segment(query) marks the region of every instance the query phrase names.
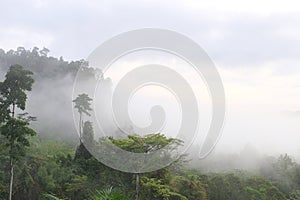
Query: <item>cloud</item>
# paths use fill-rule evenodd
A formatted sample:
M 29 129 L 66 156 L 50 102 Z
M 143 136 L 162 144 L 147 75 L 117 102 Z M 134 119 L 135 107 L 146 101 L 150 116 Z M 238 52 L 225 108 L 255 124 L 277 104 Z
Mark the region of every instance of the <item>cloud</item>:
M 255 13 L 266 14 L 281 12 L 292 12 L 299 11 L 299 6 L 296 6 L 300 3 L 299 2 L 295 0 L 279 1 L 281 0 L 254 0 L 250 1 L 228 0 L 227 1 L 219 0 L 202 1 L 197 0 L 187 0 L 188 4 L 193 7 L 205 9 L 210 9 L 222 11 L 249 12 Z
M 286 110 L 288 111 L 282 111 L 282 113 L 284 116 L 291 117 L 298 117 L 296 118 L 300 117 L 300 110 L 296 110 L 292 111 L 290 110 Z
M 216 63 L 228 67 L 247 67 L 251 62 L 255 66 L 271 60 L 292 60 L 297 58 L 300 51 L 300 28 L 299 24 L 300 14 L 292 11 L 297 10 L 297 6 L 293 6 L 293 0 L 282 3 L 272 1 L 272 6 L 269 5 L 270 1 L 250 2 L 241 3 L 234 0 L 226 1 L 199 1 L 190 0 L 185 2 L 179 1 L 150 1 L 146 0 L 137 2 L 127 1 L 82 1 L 78 0 L 70 1 L 31 0 L 26 2 L 14 0 L 10 2 L 3 2 L 0 23 L 3 31 L 8 30 L 15 30 L 15 33 L 10 34 L 10 38 L 0 38 L 0 44 L 6 41 L 16 41 L 10 44 L 6 44 L 5 48 L 15 48 L 17 44 L 21 45 L 25 44 L 34 46 L 41 41 L 38 36 L 36 41 L 30 40 L 36 35 L 47 35 L 46 44 L 55 56 L 63 56 L 68 59 L 77 59 L 86 58 L 92 50 L 107 39 L 122 32 L 145 27 L 153 27 L 170 29 L 187 35 L 204 47 L 208 53 Z M 30 31 L 32 37 L 19 39 L 16 40 L 16 33 L 24 31 Z M 262 7 L 267 10 L 268 14 L 261 12 Z
M 31 30 L 14 28 L 6 28 L 6 29 L 1 27 L 0 30 L 0 39 L 1 37 L 0 44 L 0 48 L 7 49 L 7 50 L 11 49 L 15 49 L 20 46 L 24 47 L 28 49 L 29 49 L 35 46 L 43 47 L 47 47 L 52 43 L 54 39 L 51 35 L 40 32 L 32 32 Z

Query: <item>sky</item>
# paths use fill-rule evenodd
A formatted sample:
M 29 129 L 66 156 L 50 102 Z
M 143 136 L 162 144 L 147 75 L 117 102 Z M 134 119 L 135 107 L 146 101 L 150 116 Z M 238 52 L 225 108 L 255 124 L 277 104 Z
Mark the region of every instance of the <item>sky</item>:
M 263 152 L 277 152 L 300 153 L 300 62 L 300 1 L 256 0 L 249 1 L 231 0 L 167 0 L 163 1 L 153 0 L 141 0 L 137 1 L 127 0 L 91 0 L 87 1 L 73 0 L 12 0 L 0 2 L 0 48 L 7 50 L 23 46 L 29 49 L 35 46 L 50 49 L 50 54 L 57 57 L 63 56 L 67 60 L 76 60 L 88 57 L 91 52 L 103 42 L 115 35 L 128 31 L 141 28 L 160 28 L 172 30 L 185 35 L 198 43 L 207 53 L 216 65 L 224 84 L 227 106 L 226 120 L 221 138 L 217 147 L 221 152 L 225 149 L 232 152 L 240 150 L 244 144 L 250 143 Z

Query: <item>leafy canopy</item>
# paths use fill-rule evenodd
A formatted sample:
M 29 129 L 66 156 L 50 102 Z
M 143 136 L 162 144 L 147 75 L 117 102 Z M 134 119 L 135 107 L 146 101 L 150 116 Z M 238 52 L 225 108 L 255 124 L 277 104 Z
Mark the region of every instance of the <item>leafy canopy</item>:
M 79 114 L 82 114 L 83 113 L 89 116 L 90 116 L 89 110 L 90 111 L 92 110 L 90 102 L 91 101 L 93 100 L 86 94 L 79 94 L 77 98 L 74 100 L 73 101 L 75 104 L 74 108 L 78 109 Z
M 1 107 L 6 108 L 11 105 L 15 105 L 19 108 L 23 110 L 25 109 L 25 106 L 27 98 L 25 91 L 31 91 L 32 89 L 32 85 L 34 81 L 32 77 L 30 76 L 34 74 L 29 70 L 25 70 L 22 66 L 18 65 L 12 65 L 9 70 L 5 77 L 5 80 L 2 82 L 0 82 L 0 85 Z

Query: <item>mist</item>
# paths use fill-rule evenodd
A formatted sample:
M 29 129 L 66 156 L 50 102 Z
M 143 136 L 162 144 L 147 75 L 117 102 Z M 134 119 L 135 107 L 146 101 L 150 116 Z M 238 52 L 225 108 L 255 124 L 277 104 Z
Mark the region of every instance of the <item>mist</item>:
M 139 127 L 146 127 L 151 123 L 150 110 L 154 105 L 161 105 L 166 112 L 166 120 L 163 127 L 156 131 L 175 138 L 181 122 L 181 115 L 180 104 L 173 93 L 167 89 L 159 86 L 152 86 L 142 87 L 133 94 L 128 107 L 128 112 L 132 121 L 123 120 L 119 126 L 115 123 L 111 104 L 113 92 L 119 80 L 123 76 L 135 66 L 140 66 L 150 63 L 160 63 L 171 66 L 188 79 L 196 95 L 200 112 L 199 127 L 195 140 L 187 153 L 194 156 L 190 157 L 197 163 L 203 164 L 215 161 L 230 160 L 232 168 L 246 168 L 258 166 L 258 162 L 266 156 L 277 156 L 286 153 L 292 156 L 298 162 L 300 158 L 300 150 L 299 146 L 300 136 L 299 117 L 296 111 L 288 111 L 288 109 L 297 108 L 297 101 L 293 100 L 298 96 L 289 96 L 291 92 L 296 94 L 297 88 L 293 87 L 297 82 L 295 74 L 282 76 L 274 73 L 272 68 L 246 70 L 228 69 L 221 69 L 220 73 L 222 77 L 227 101 L 226 118 L 221 136 L 215 148 L 205 161 L 197 159 L 207 133 L 211 119 L 211 104 L 208 91 L 204 82 L 193 74 L 188 65 L 177 58 L 166 54 L 147 51 L 122 58 L 111 67 L 104 75 L 101 70 L 89 67 L 87 62 L 79 61 L 71 72 L 65 71 L 55 72 L 56 68 L 48 69 L 41 73 L 42 65 L 56 58 L 41 56 L 39 61 L 33 65 L 36 81 L 28 97 L 27 112 L 39 119 L 31 125 L 39 132 L 39 137 L 57 140 L 63 140 L 72 145 L 78 144 L 78 114 L 73 108 L 72 100 L 79 94 L 86 93 L 93 98 L 92 107 L 95 109 L 92 116 L 85 119 L 92 121 L 95 129 L 95 139 L 105 136 L 111 136 L 117 138 L 124 138 L 129 133 L 140 134 L 133 128 L 133 124 Z M 1 59 L 1 77 L 4 77 L 4 73 L 8 66 L 15 63 L 19 63 L 29 67 L 30 59 L 21 57 L 26 50 L 19 50 L 9 60 L 7 55 Z M 68 62 L 61 59 L 54 62 L 64 63 L 67 67 L 77 62 Z M 78 76 L 78 71 L 82 70 L 82 66 L 92 73 L 84 73 Z M 98 119 L 102 120 L 102 126 L 100 126 Z M 145 55 L 141 61 L 141 54 Z M 223 167 L 229 165 L 219 164 Z M 76 88 L 76 84 L 81 86 Z

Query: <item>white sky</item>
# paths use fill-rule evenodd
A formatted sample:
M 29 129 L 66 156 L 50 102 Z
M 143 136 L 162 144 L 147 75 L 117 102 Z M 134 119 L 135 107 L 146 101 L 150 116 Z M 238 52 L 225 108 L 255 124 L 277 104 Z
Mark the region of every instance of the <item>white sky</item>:
M 9 0 L 0 2 L 0 47 L 6 50 L 15 49 L 20 45 L 30 49 L 34 46 L 49 48 L 54 56 L 62 56 L 68 60 L 85 58 L 99 45 L 107 39 L 122 32 L 134 29 L 149 27 L 170 29 L 186 35 L 200 44 L 216 64 L 224 82 L 227 99 L 227 117 L 223 135 L 218 146 L 221 151 L 225 148 L 232 151 L 238 150 L 244 144 L 249 143 L 265 151 L 283 151 L 295 153 L 300 152 L 300 116 L 297 112 L 300 108 L 300 2 L 295 0 L 253 0 L 249 1 L 233 0 L 167 0 L 163 1 L 153 0 L 147 0 L 133 1 L 129 0 L 115 1 L 106 0 L 102 1 L 96 0 L 83 1 L 75 0 L 30 0 L 26 1 L 16 0 Z

